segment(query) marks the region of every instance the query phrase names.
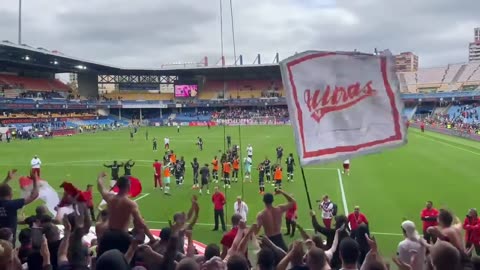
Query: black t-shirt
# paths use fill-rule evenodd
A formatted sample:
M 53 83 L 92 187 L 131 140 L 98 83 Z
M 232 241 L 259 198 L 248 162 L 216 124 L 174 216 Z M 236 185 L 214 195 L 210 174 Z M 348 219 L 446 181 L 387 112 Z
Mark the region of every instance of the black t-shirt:
M 124 174 L 128 176 L 131 175 L 131 170 L 135 163 L 128 163 L 124 165 L 124 169 L 125 173 Z
M 270 169 L 271 164 L 270 160 L 266 159 L 265 161 L 264 159 L 264 163 L 263 161 L 265 167 L 265 171 L 269 171 Z
M 288 157 L 286 161 L 287 166 L 289 167 L 293 167 L 294 163 L 294 159 L 292 157 Z
M 259 174 L 259 178 L 263 178 L 265 174 L 265 167 L 261 166 L 258 168 Z
M 227 142 L 230 143 L 231 141 L 231 136 L 227 136 Z
M 198 173 L 199 167 L 199 163 L 197 162 L 193 162 L 191 163 L 192 167 L 194 173 Z
M 279 147 L 276 148 L 277 156 L 280 157 L 283 155 L 283 148 Z
M 210 175 L 210 171 L 209 171 L 208 167 L 202 167 L 200 170 L 200 172 L 202 179 L 208 179 Z
M 114 164 L 110 165 L 106 166 L 106 167 L 111 169 L 111 175 L 113 179 L 118 179 L 119 172 L 119 168 L 120 168 L 118 164 Z
M 14 236 L 16 236 L 17 222 L 17 211 L 23 207 L 24 207 L 25 203 L 25 199 L 16 199 L 14 200 L 0 200 L 0 227 L 3 227 L 10 228 Z

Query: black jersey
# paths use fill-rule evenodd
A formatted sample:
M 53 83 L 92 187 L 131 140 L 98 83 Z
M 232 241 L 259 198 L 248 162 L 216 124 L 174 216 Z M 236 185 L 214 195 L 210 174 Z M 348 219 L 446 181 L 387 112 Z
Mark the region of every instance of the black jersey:
M 135 164 L 135 162 L 129 163 L 131 162 L 127 162 L 124 166 L 124 174 L 128 176 L 131 175 L 131 170 L 132 168 Z
M 197 162 L 191 162 L 191 164 L 194 174 L 198 174 L 199 167 L 199 163 Z
M 209 171 L 208 167 L 205 166 L 201 168 L 200 171 L 201 178 L 205 180 L 209 179 L 210 175 L 210 171 Z
M 153 142 L 153 146 L 156 147 L 157 147 L 157 140 L 154 139 Z M 148 136 L 148 135 L 147 134 L 147 136 Z
M 295 164 L 294 158 L 290 156 L 288 158 L 287 156 L 286 163 L 288 167 L 293 167 Z
M 116 163 L 118 164 L 107 165 L 103 165 L 106 167 L 111 169 L 111 175 L 112 179 L 118 179 L 119 177 L 119 172 L 121 164 L 120 164 Z
M 176 175 L 180 175 L 184 173 L 185 169 L 185 162 L 181 160 L 179 160 L 175 165 L 175 173 Z
M 263 164 L 264 166 L 264 170 L 266 171 L 270 171 L 271 169 L 271 161 L 269 159 L 265 159 L 267 160 L 264 160 Z
M 262 179 L 264 178 L 265 172 L 265 167 L 263 166 L 259 166 L 258 170 L 259 172 L 259 178 Z
M 283 148 L 281 147 L 277 147 L 276 149 L 277 157 L 282 157 L 283 155 Z

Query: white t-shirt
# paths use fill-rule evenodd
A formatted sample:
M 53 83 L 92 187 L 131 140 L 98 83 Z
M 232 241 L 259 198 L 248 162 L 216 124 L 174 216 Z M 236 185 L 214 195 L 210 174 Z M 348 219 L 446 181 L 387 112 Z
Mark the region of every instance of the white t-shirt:
M 350 164 L 350 160 L 348 159 L 344 161 L 343 164 Z
M 164 144 L 169 144 L 169 138 L 164 138 Z
M 333 203 L 330 201 L 326 202 L 322 201 L 320 204 L 320 208 L 322 211 L 322 218 L 325 219 L 332 219 L 333 217 Z
M 40 168 L 41 162 L 42 161 L 38 158 L 33 158 L 31 161 L 31 167 L 34 168 Z
M 247 217 L 249 209 L 246 203 L 242 201 L 243 202 L 239 203 L 236 201 L 234 204 L 234 209 L 235 213 L 241 215 L 243 220 L 246 221 L 247 221 Z
M 401 261 L 410 265 L 412 256 L 416 253 L 417 259 L 417 265 L 412 265 L 412 269 L 424 269 L 423 264 L 424 266 L 425 258 L 425 248 L 417 241 L 416 241 L 409 239 L 405 239 L 399 243 L 397 253 L 398 253 L 398 257 Z
M 245 165 L 252 165 L 252 159 L 250 157 L 246 157 L 245 159 L 244 157 L 244 161 Z
M 247 155 L 253 155 L 253 148 L 254 147 L 251 146 L 247 147 Z

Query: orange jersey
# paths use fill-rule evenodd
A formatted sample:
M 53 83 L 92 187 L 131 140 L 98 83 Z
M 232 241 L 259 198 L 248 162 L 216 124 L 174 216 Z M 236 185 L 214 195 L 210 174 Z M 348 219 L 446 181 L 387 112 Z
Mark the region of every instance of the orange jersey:
M 282 180 L 282 169 L 280 168 L 276 168 L 274 174 L 274 180 Z
M 238 159 L 234 159 L 233 164 L 233 169 L 234 169 L 238 170 L 239 168 L 239 160 Z
M 164 177 L 170 177 L 171 173 L 170 175 L 170 168 L 167 166 L 166 165 L 164 172 Z
M 228 173 L 230 173 L 230 168 L 231 164 L 229 162 L 225 162 L 224 164 L 223 162 L 223 172 Z
M 174 154 L 173 153 L 170 157 L 170 162 L 173 163 L 171 164 L 176 163 L 176 155 Z
M 214 170 L 218 171 L 219 167 L 219 163 L 218 160 L 215 159 L 212 161 L 213 169 Z

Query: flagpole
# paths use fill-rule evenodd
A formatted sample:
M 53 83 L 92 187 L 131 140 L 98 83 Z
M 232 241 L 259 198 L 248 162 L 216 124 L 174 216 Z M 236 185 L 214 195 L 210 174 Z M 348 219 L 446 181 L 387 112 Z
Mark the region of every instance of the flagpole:
M 303 166 L 300 165 L 302 176 L 304 184 L 304 186 L 306 193 L 307 198 L 310 210 L 313 210 L 311 201 L 309 192 L 307 183 L 306 178 L 304 173 L 304 169 Z M 299 159 L 300 161 L 300 158 Z

